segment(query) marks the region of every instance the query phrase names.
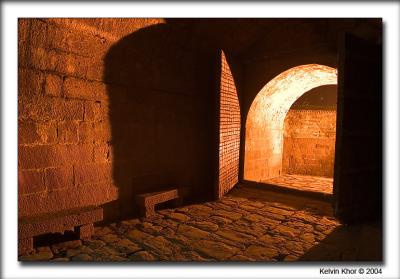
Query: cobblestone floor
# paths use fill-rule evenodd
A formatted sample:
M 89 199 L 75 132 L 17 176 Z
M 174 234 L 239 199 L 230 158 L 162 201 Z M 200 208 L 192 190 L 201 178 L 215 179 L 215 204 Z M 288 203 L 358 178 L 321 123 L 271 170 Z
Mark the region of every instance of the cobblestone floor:
M 315 192 L 320 192 L 328 194 L 333 194 L 333 179 L 331 178 L 312 176 L 286 174 L 278 177 L 273 178 L 263 181 L 264 183 L 276 185 L 284 187 L 310 191 Z
M 331 215 L 331 205 L 326 202 L 239 186 L 219 201 L 190 205 L 179 208 L 160 210 L 154 217 L 128 220 L 96 228 L 91 241 L 75 240 L 39 248 L 32 254 L 19 257 L 22 261 L 36 260 L 55 261 L 286 261 L 309 260 L 353 260 L 360 259 L 360 253 L 371 257 L 371 251 L 364 251 L 360 239 L 365 238 L 366 243 L 372 247 L 371 236 L 380 231 L 372 227 L 348 228 L 341 226 Z

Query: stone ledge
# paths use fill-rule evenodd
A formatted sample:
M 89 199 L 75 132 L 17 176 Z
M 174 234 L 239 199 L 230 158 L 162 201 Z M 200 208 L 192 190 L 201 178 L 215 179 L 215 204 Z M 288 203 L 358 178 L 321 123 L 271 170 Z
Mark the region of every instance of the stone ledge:
M 18 226 L 18 253 L 20 254 L 31 251 L 33 248 L 33 237 L 43 234 L 50 233 L 63 233 L 67 230 L 73 230 L 78 233 L 80 238 L 89 239 L 93 231 L 93 223 L 103 220 L 103 209 L 98 207 L 86 207 L 77 209 L 62 211 L 55 214 L 47 214 L 31 217 L 20 218 Z
M 183 197 L 187 195 L 190 189 L 182 186 L 181 188 L 177 188 L 160 191 L 148 193 L 140 194 L 135 197 L 135 203 L 139 206 L 140 210 L 140 214 L 147 217 L 155 214 L 155 205 L 168 201 L 172 200 L 176 200 L 176 205 L 179 206 L 182 204 Z

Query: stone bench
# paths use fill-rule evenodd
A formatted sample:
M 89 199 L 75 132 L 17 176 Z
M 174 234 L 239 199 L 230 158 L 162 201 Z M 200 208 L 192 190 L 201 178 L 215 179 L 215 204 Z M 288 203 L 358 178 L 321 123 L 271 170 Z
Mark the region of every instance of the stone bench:
M 135 200 L 136 204 L 139 208 L 139 212 L 140 216 L 148 217 L 155 214 L 155 205 L 171 200 L 175 200 L 175 206 L 178 207 L 182 205 L 183 199 L 188 193 L 188 188 L 175 188 L 173 189 L 141 194 L 137 195 Z
M 51 214 L 46 214 L 33 217 L 20 218 L 18 221 L 18 254 L 21 254 L 29 252 L 33 250 L 33 237 L 49 233 L 63 233 L 68 230 L 74 231 L 78 236 L 81 239 L 85 240 L 90 239 L 94 231 L 94 227 L 93 223 L 103 220 L 103 209 L 98 207 L 88 207 L 77 209 L 64 211 Z

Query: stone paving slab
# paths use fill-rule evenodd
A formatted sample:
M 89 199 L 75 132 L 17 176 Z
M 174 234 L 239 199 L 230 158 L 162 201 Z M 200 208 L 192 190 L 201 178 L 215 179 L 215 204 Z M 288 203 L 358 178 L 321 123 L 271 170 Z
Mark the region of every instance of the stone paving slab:
M 333 194 L 333 180 L 332 178 L 313 176 L 299 175 L 289 174 L 285 174 L 280 176 L 272 178 L 262 181 L 264 183 L 295 189 L 299 190 L 303 190 L 328 194 Z
M 348 250 L 345 243 L 338 245 L 349 233 L 356 237 L 358 231 L 366 237 L 370 231 L 369 227 L 358 230 L 341 229 L 342 227 L 332 216 L 332 209 L 330 203 L 305 198 L 239 186 L 218 201 L 189 205 L 180 208 L 159 210 L 154 216 L 123 221 L 96 228 L 92 239 L 86 241 L 76 240 L 36 249 L 34 253 L 20 256 L 18 260 L 27 261 L 181 261 L 283 261 L 320 260 L 340 260 L 358 258 L 354 251 L 361 251 L 354 247 L 355 240 Z M 340 234 L 334 234 L 339 230 Z

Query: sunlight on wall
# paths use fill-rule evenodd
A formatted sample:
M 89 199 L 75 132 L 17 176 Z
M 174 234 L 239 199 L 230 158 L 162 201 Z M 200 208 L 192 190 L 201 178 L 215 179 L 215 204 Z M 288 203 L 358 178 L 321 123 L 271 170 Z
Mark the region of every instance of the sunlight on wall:
M 244 180 L 261 181 L 281 174 L 282 164 L 283 127 L 285 116 L 294 102 L 302 95 L 313 88 L 324 85 L 333 84 L 337 84 L 337 70 L 331 67 L 315 64 L 308 64 L 294 67 L 280 74 L 266 84 L 257 95 L 252 104 L 248 113 L 246 124 L 246 138 L 245 153 Z

